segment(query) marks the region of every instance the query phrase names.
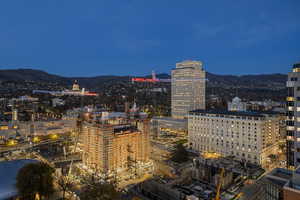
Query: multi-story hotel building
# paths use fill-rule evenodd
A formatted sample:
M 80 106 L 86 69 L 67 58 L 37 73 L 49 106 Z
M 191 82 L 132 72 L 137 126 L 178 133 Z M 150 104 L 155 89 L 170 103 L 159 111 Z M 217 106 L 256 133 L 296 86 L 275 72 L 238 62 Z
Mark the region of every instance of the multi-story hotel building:
M 83 148 L 83 162 L 86 166 L 99 172 L 109 174 L 113 172 L 116 173 L 120 173 L 124 171 L 138 167 L 144 163 L 149 162 L 149 158 L 150 148 L 148 120 L 135 120 L 131 123 L 117 125 L 113 124 L 103 124 L 88 122 L 84 122 L 82 130 Z
M 286 111 L 287 119 L 286 123 L 287 127 L 287 133 L 286 131 L 287 139 L 287 167 L 289 167 L 296 168 L 300 163 L 300 63 L 296 64 L 294 64 L 292 72 L 288 73 L 287 90 L 288 88 L 287 104 L 286 109 L 287 107 L 287 113 Z
M 279 130 L 279 124 L 280 118 L 277 114 L 271 113 L 265 113 L 220 111 L 195 110 L 190 112 L 188 118 L 188 135 L 189 147 L 194 150 L 204 153 L 209 152 L 213 152 L 221 155 L 222 156 L 234 156 L 237 160 L 246 161 L 264 166 L 267 164 L 268 158 L 272 154 L 276 154 L 278 150 Z
M 181 119 L 186 118 L 189 111 L 197 109 L 205 109 L 205 72 L 202 66 L 202 62 L 196 61 L 184 61 L 176 64 L 176 68 L 172 70 L 171 93 L 171 107 L 172 117 Z

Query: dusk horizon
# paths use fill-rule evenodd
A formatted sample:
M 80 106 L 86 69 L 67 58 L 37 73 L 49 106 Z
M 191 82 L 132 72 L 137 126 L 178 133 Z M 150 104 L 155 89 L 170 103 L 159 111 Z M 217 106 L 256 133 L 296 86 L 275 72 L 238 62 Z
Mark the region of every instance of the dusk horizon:
M 217 7 L 214 3 L 193 1 L 188 4 L 184 4 L 180 1 L 172 1 L 172 6 L 167 2 L 149 2 L 132 0 L 128 1 L 108 2 L 94 1 L 84 4 L 79 1 L 45 1 L 41 2 L 27 1 L 21 1 L 17 4 L 12 2 L 2 2 L 0 9 L 0 23 L 3 30 L 0 34 L 0 68 L 10 69 L 28 67 L 66 76 L 86 76 L 114 74 L 119 75 L 145 75 L 153 71 L 167 73 L 174 67 L 176 63 L 185 60 L 192 60 L 203 61 L 205 70 L 218 74 L 231 74 L 235 75 L 248 74 L 254 74 L 287 73 L 291 65 L 300 61 L 300 40 L 298 36 L 300 32 L 300 15 L 297 9 L 300 5 L 300 1 L 250 1 L 252 2 L 219 1 Z
M 31 200 L 184 200 L 300 200 L 300 0 L 225 0 L 211 1 L 189 0 L 115 0 L 111 1 L 93 0 L 21 0 L 0 2 L 0 109 L 0 199 Z
M 96 73 L 84 75 L 85 74 L 79 75 L 81 74 L 75 75 L 68 75 L 61 73 L 50 72 L 52 71 L 50 70 L 41 68 L 29 67 L 31 66 L 15 67 L 7 68 L 0 66 L 0 71 L 5 70 L 33 70 L 42 71 L 52 75 L 54 75 L 69 78 L 73 78 L 79 77 L 84 78 L 88 78 L 100 76 L 124 76 L 135 77 L 140 76 L 142 77 L 147 76 L 151 76 L 152 71 L 153 72 L 157 75 L 163 74 L 167 74 L 171 76 L 171 70 L 173 69 L 171 66 L 169 71 L 157 71 L 153 70 L 148 72 L 142 73 L 135 73 L 125 74 L 127 73 L 122 74 L 114 73 L 116 74 L 108 73 L 106 74 Z M 254 75 L 252 76 L 259 75 L 271 75 L 278 74 L 287 75 L 289 71 L 288 69 L 292 67 L 292 65 L 290 65 L 286 72 L 264 72 L 258 73 L 260 72 L 254 73 L 246 73 L 248 72 L 242 73 L 226 73 L 212 72 L 208 70 L 205 72 L 210 73 L 215 75 L 226 76 L 248 76 Z

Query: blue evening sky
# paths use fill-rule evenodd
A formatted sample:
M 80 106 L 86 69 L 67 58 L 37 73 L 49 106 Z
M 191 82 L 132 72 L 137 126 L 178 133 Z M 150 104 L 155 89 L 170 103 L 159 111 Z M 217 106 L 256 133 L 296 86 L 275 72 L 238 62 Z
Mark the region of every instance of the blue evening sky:
M 150 74 L 152 69 L 158 73 L 169 72 L 174 67 L 176 62 L 188 59 L 200 60 L 204 62 L 205 69 L 210 72 L 220 74 L 287 73 L 293 63 L 300 61 L 300 0 L 104 0 L 1 0 L 0 5 L 0 69 L 27 68 L 41 69 L 48 72 L 66 76 L 89 76 L 113 74 L 118 75 L 139 75 Z

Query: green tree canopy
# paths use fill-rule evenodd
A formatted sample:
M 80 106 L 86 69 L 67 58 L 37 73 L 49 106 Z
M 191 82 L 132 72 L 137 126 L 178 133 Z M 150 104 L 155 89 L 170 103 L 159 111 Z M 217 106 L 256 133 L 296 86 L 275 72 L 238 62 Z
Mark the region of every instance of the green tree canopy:
M 36 163 L 31 163 L 26 165 L 22 168 L 19 171 L 16 178 L 17 180 L 16 187 L 21 198 L 24 199 L 29 200 L 34 199 L 36 192 L 37 194 L 38 192 L 42 199 L 42 197 L 48 197 L 54 192 L 53 177 L 54 169 L 47 164 L 45 163 L 40 162 Z
M 188 153 L 182 143 L 180 143 L 176 145 L 174 151 L 173 151 L 171 156 L 171 160 L 178 163 L 182 163 L 188 161 L 189 159 L 188 157 Z

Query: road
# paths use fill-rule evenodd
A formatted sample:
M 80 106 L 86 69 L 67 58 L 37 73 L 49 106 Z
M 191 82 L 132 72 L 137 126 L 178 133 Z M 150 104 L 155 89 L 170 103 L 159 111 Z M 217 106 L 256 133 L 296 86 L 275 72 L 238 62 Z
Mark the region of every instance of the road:
M 9 152 L 18 151 L 25 151 L 31 148 L 33 148 L 45 145 L 57 143 L 63 142 L 66 140 L 64 139 L 59 139 L 55 140 L 51 139 L 46 139 L 48 140 L 44 140 L 38 143 L 31 143 L 27 142 L 19 143 L 15 145 L 11 146 L 2 145 L 0 149 L 0 154 L 9 153 Z

